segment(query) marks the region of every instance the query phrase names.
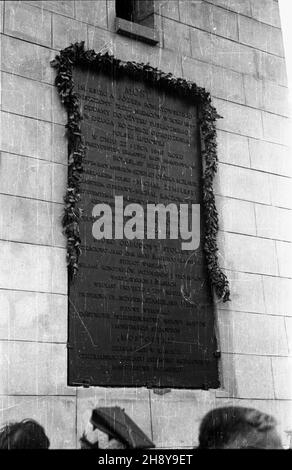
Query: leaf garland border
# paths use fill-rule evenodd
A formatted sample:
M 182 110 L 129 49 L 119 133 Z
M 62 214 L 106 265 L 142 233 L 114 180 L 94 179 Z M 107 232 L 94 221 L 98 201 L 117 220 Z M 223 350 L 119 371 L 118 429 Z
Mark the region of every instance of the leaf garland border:
M 206 226 L 204 249 L 211 284 L 218 298 L 225 302 L 230 300 L 230 289 L 227 277 L 220 268 L 218 259 L 217 234 L 219 229 L 218 216 L 213 189 L 213 182 L 217 169 L 218 163 L 216 135 L 216 119 L 221 118 L 212 104 L 209 92 L 193 83 L 181 78 L 176 78 L 170 73 L 165 73 L 158 69 L 151 67 L 148 63 L 124 62 L 107 53 L 97 53 L 93 50 L 86 50 L 83 42 L 72 44 L 60 52 L 51 63 L 57 72 L 55 83 L 62 102 L 67 110 L 68 120 L 66 125 L 68 140 L 68 185 L 65 197 L 65 207 L 63 219 L 64 234 L 67 238 L 67 258 L 69 281 L 73 280 L 78 270 L 78 263 L 81 252 L 81 243 L 79 226 L 83 211 L 78 206 L 80 199 L 80 185 L 83 169 L 83 160 L 85 156 L 86 149 L 81 131 L 82 116 L 80 110 L 78 95 L 75 93 L 72 72 L 74 66 L 86 66 L 92 68 L 97 72 L 101 71 L 115 77 L 122 76 L 127 76 L 133 79 L 140 80 L 166 91 L 175 91 L 179 96 L 193 100 L 199 105 L 199 119 L 201 142 L 201 153 L 203 165 L 203 208 Z

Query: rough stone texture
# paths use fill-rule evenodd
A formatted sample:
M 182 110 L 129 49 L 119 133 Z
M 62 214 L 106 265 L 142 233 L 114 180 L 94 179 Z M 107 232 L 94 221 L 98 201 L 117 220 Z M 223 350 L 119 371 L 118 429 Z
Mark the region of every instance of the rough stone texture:
M 30 3 L 31 5 L 36 6 L 45 10 L 51 11 L 57 13 L 67 16 L 73 17 L 74 15 L 74 3 L 78 3 L 73 0 L 64 0 L 66 1 L 58 0 L 53 1 L 49 0 L 32 0 L 34 1 L 29 1 L 25 3 Z
M 213 35 L 210 35 L 209 33 L 192 28 L 191 31 L 191 38 L 192 58 L 200 60 L 227 68 L 238 72 L 252 75 L 256 73 L 256 52 L 251 48 L 233 41 Z
M 249 147 L 251 164 L 251 168 L 275 174 L 286 176 L 292 176 L 292 160 L 290 157 L 290 152 L 289 148 L 282 145 L 278 145 L 273 143 L 261 141 L 253 139 L 249 139 Z
M 251 9 L 251 16 L 259 21 L 272 25 L 276 27 L 281 27 L 279 9 L 277 2 L 273 0 L 260 0 L 252 1 L 254 0 L 249 0 L 250 5 Z
M 2 110 L 12 113 L 18 114 L 43 120 L 52 121 L 52 108 L 51 104 L 52 86 L 30 80 L 25 78 L 10 74 L 2 73 L 2 87 L 3 93 L 2 106 Z
M 156 0 L 154 3 L 155 13 L 160 15 L 166 17 L 179 21 L 179 0 Z
M 222 356 L 223 373 L 224 379 L 224 388 L 228 391 L 229 395 L 239 398 L 245 398 L 270 399 L 275 398 L 274 391 L 274 385 L 271 364 L 272 358 L 265 356 L 230 354 L 223 353 Z M 286 358 L 274 358 L 277 360 L 283 360 L 284 365 L 286 362 Z
M 77 0 L 75 3 L 75 9 L 76 11 L 75 16 L 76 20 L 81 21 L 85 23 L 101 27 L 107 29 L 107 9 L 106 0 Z
M 225 232 L 220 232 L 218 239 L 219 247 L 222 258 L 221 264 L 226 269 L 258 274 L 266 274 L 275 276 L 279 274 L 278 262 L 275 244 L 273 240 L 242 235 Z
M 56 54 L 56 52 L 38 45 L 29 43 L 13 37 L 3 36 L 1 45 L 2 47 L 2 52 L 1 65 L 2 71 L 4 71 L 19 75 L 23 77 L 30 78 L 40 81 L 53 84 L 54 74 L 53 68 L 48 65 Z
M 215 97 L 224 99 L 244 104 L 245 102 L 245 98 L 242 75 L 236 72 L 229 70 L 187 57 L 182 58 L 183 75 L 186 79 L 194 82 L 208 91 Z
M 11 196 L 3 195 L 0 194 L 0 203 L 1 207 L 5 207 L 5 211 L 1 211 L 0 220 L 0 239 L 5 240 L 17 241 L 25 243 L 33 243 L 43 245 L 66 246 L 66 240 L 62 233 L 62 228 L 61 221 L 63 212 L 63 208 L 61 204 L 55 204 L 42 201 Z
M 0 340 L 18 340 L 63 343 L 67 341 L 66 315 L 67 305 L 67 295 L 53 295 L 44 293 L 7 290 L 0 290 Z
M 232 294 L 232 301 L 227 303 L 216 305 L 219 310 L 241 311 L 244 312 L 265 313 L 265 300 L 262 276 L 254 274 L 235 272 L 237 271 L 226 271 L 230 282 Z M 221 252 L 220 254 L 220 260 L 221 258 Z M 271 279 L 268 276 L 267 279 Z
M 278 260 L 279 272 L 280 276 L 283 277 L 292 278 L 292 244 L 290 243 L 283 242 L 277 241 L 276 244 L 276 248 Z
M 275 397 L 278 399 L 292 399 L 292 381 L 291 372 L 292 362 L 292 358 L 286 358 L 276 357 L 272 359 L 272 367 L 274 379 L 275 387 Z
M 219 167 L 215 183 L 215 189 L 216 193 L 221 195 L 249 201 L 262 203 L 270 205 L 271 201 L 269 178 L 262 172 L 227 164 L 220 164 Z
M 53 34 L 52 32 L 53 39 L 52 43 L 53 47 L 58 50 L 66 47 L 72 43 L 76 42 L 85 41 L 87 46 L 87 26 L 86 24 L 76 20 L 54 14 L 53 17 Z
M 253 20 L 243 16 L 239 16 L 239 38 L 240 42 L 273 54 L 278 55 L 282 57 L 284 56 L 284 51 L 281 30 L 264 24 Z
M 25 2 L 9 1 L 5 1 L 4 33 L 6 34 L 49 47 L 51 46 L 51 14 L 48 12 L 40 10 L 24 3 Z
M 270 178 L 271 198 L 272 204 L 279 207 L 291 209 L 292 207 L 292 201 L 291 196 L 292 192 L 292 182 L 291 178 L 288 178 L 274 175 L 270 175 L 269 178 Z
M 74 387 L 66 387 L 66 361 L 66 348 L 64 344 L 45 343 L 17 341 L 0 341 L 0 348 L 1 352 L 0 359 L 0 395 L 75 395 L 75 391 Z
M 251 15 L 251 9 L 250 0 L 208 0 L 211 1 L 209 2 L 235 12 L 238 13 L 249 16 Z
M 288 356 L 288 347 L 286 334 L 284 317 L 271 316 L 258 314 L 253 314 L 242 312 L 232 312 L 220 311 L 219 318 L 219 323 L 221 343 L 221 350 L 225 353 L 252 354 L 259 355 Z
M 56 248 L 5 241 L 0 241 L 0 251 L 3 264 L 0 274 L 0 288 L 23 290 L 28 290 L 40 292 L 67 294 L 66 262 L 65 255 L 65 249 Z
M 166 18 L 163 19 L 164 44 L 165 48 L 177 51 L 182 55 L 191 56 L 190 30 L 189 27 Z
M 217 133 L 217 142 L 218 158 L 220 162 L 227 163 L 235 165 L 250 168 L 250 158 L 248 141 L 247 137 L 218 130 Z
M 64 195 L 64 187 L 67 177 L 67 168 L 62 165 L 53 164 L 43 160 L 5 153 L 0 154 L 1 169 L 0 192 L 4 194 L 14 195 L 27 198 L 39 199 L 47 201 L 56 202 L 62 204 Z
M 185 2 L 184 0 L 180 0 L 180 16 L 181 22 L 217 35 L 229 38 L 234 40 L 238 40 L 238 27 L 237 16 L 236 14 L 226 10 L 204 2 L 192 1 Z
M 278 278 L 267 276 L 263 276 L 263 282 L 264 294 L 266 309 L 266 313 L 275 315 L 292 316 L 291 306 L 292 298 L 292 279 Z
M 54 448 L 79 447 L 78 441 L 91 408 L 98 405 L 121 405 L 159 447 L 191 447 L 197 444 L 199 420 L 211 407 L 234 404 L 252 406 L 275 415 L 280 422 L 281 434 L 287 445 L 287 430 L 292 428 L 291 364 L 292 336 L 291 221 L 292 164 L 288 123 L 290 112 L 287 96 L 287 81 L 277 1 L 271 0 L 217 0 L 201 1 L 155 0 L 154 21 L 159 34 L 159 44 L 155 47 L 114 33 L 115 0 L 85 0 L 5 2 L 5 16 L 2 0 L 0 5 L 2 110 L 1 114 L 0 205 L 5 208 L 0 217 L 0 311 L 1 377 L 0 422 L 31 416 L 43 424 Z M 145 389 L 107 389 L 103 388 L 77 389 L 66 385 L 67 304 L 66 254 L 60 221 L 67 174 L 67 143 L 65 135 L 66 115 L 53 85 L 55 72 L 49 64 L 59 50 L 80 39 L 97 52 L 108 52 L 123 60 L 143 62 L 195 82 L 210 92 L 222 118 L 218 123 L 218 146 L 219 166 L 215 187 L 220 224 L 219 260 L 230 280 L 232 302 L 223 304 L 216 301 L 219 347 L 223 351 L 220 366 L 221 389 L 216 391 L 173 390 L 162 395 Z
M 280 85 L 287 86 L 287 76 L 286 71 L 285 62 L 284 58 L 278 57 L 255 49 L 254 53 L 255 57 L 256 69 L 256 76 L 260 79 L 265 80 L 269 80 L 275 82 Z
M 267 238 L 280 240 L 287 241 L 292 241 L 292 211 L 290 210 L 273 207 L 262 205 L 256 205 L 255 207 L 257 230 L 257 235 Z
M 253 235 L 256 235 L 256 224 L 255 217 L 254 204 L 249 202 L 236 199 L 217 197 L 216 200 L 216 206 L 219 213 L 219 221 L 220 229 L 224 231 L 231 232 Z
M 244 83 L 244 89 L 246 100 L 246 104 L 250 106 L 262 109 L 266 111 L 284 116 L 288 116 L 291 114 L 289 93 L 287 88 L 283 86 L 280 86 L 274 83 L 257 79 L 247 75 L 243 75 Z
M 224 118 L 219 120 L 217 125 L 218 129 L 260 139 L 263 138 L 262 117 L 261 112 L 257 109 L 252 108 L 217 99 L 216 97 L 213 101 L 219 113 Z M 266 126 L 269 126 L 270 121 L 268 121 Z M 276 133 L 276 129 L 274 129 L 272 133 Z M 275 136 L 276 141 L 278 142 L 278 138 Z

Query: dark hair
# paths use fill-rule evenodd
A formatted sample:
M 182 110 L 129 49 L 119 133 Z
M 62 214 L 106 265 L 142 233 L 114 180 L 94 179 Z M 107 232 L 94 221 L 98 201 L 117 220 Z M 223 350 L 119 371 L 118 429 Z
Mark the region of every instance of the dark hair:
M 273 430 L 276 426 L 276 420 L 271 416 L 255 409 L 242 407 L 229 407 L 216 408 L 206 414 L 201 423 L 199 433 L 199 448 L 203 449 L 212 448 L 223 448 L 238 437 L 246 437 L 251 433 L 255 433 L 261 437 L 268 431 Z
M 29 419 L 26 419 L 19 422 L 9 423 L 4 426 L 0 429 L 0 449 L 48 449 L 50 445 L 50 441 L 46 435 L 44 429 L 40 424 L 33 420 Z

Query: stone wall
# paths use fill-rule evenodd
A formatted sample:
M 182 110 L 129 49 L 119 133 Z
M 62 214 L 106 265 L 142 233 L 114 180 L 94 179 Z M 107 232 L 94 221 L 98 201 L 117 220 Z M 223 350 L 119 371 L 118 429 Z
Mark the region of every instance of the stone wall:
M 285 430 L 292 430 L 292 322 L 291 187 L 292 161 L 288 150 L 289 132 L 289 111 L 284 56 L 277 1 L 268 0 L 155 1 L 155 23 L 159 33 L 159 45 L 152 46 L 118 35 L 114 31 L 115 6 L 113 0 L 74 1 L 1 1 L 1 91 L 0 233 L 0 422 L 32 416 L 45 426 L 53 447 L 76 447 L 90 408 L 98 404 L 121 405 L 154 441 L 158 447 L 186 447 L 196 444 L 198 425 L 202 416 L 212 407 L 229 404 L 249 405 L 273 414 L 279 419 L 284 443 L 288 442 Z M 218 337 L 222 353 L 221 368 L 222 389 L 215 391 L 173 390 L 162 395 L 146 389 L 73 388 L 67 386 L 66 342 L 67 338 L 67 286 L 65 241 L 61 229 L 62 204 L 66 181 L 67 155 L 65 133 L 66 118 L 53 84 L 54 72 L 49 63 L 59 50 L 80 39 L 97 51 L 109 51 L 120 59 L 144 62 L 195 82 L 211 92 L 218 111 L 224 118 L 218 122 L 219 169 L 215 187 L 221 227 L 219 235 L 220 261 L 231 281 L 232 303 L 217 305 Z

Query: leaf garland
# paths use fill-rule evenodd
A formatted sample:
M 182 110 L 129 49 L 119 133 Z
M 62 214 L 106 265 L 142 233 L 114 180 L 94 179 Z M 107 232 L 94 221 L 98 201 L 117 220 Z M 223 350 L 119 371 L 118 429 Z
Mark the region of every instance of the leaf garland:
M 203 165 L 203 197 L 204 213 L 206 224 L 204 247 L 211 284 L 218 298 L 225 302 L 231 299 L 228 279 L 219 266 L 218 257 L 218 249 L 216 239 L 219 227 L 218 222 L 218 216 L 213 189 L 213 182 L 217 169 L 218 164 L 216 134 L 216 120 L 221 117 L 211 103 L 210 94 L 203 88 L 181 78 L 176 78 L 170 73 L 165 73 L 144 63 L 129 62 L 123 62 L 108 54 L 97 53 L 93 50 L 85 50 L 84 42 L 80 42 L 71 45 L 60 52 L 50 64 L 58 71 L 55 81 L 61 100 L 67 110 L 68 118 L 67 127 L 68 143 L 68 185 L 65 200 L 65 208 L 63 220 L 64 233 L 67 237 L 67 258 L 69 277 L 71 282 L 77 274 L 79 258 L 81 254 L 81 243 L 79 226 L 83 211 L 77 207 L 80 200 L 80 185 L 86 148 L 81 130 L 81 123 L 82 119 L 78 97 L 74 90 L 74 84 L 72 76 L 72 70 L 74 66 L 83 66 L 93 68 L 96 72 L 101 71 L 115 77 L 122 76 L 127 76 L 135 80 L 141 80 L 158 88 L 174 92 L 180 96 L 192 100 L 199 105 L 199 120 L 201 139 L 201 150 Z

